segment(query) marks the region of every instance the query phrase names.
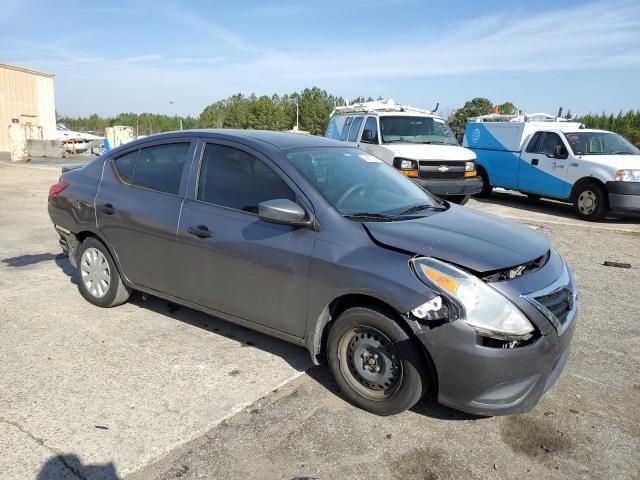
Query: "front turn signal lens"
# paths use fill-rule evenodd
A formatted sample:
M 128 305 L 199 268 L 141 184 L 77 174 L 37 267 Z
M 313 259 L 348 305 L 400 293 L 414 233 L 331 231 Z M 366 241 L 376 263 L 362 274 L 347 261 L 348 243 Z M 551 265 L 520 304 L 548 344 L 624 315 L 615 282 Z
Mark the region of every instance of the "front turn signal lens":
M 410 177 L 414 178 L 419 177 L 419 171 L 417 170 L 399 170 L 401 171 L 399 172 L 408 177 Z
M 467 177 L 473 177 L 477 176 L 477 171 L 473 170 L 475 171 L 468 171 L 464 173 L 464 176 Z

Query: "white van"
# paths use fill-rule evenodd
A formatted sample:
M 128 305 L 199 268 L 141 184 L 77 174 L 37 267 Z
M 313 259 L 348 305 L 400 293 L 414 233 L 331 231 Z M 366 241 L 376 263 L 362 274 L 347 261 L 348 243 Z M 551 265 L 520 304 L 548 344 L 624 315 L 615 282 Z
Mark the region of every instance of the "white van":
M 584 128 L 584 125 L 546 114 L 537 114 L 513 116 L 494 114 L 470 119 L 466 128 L 463 144 L 476 153 L 479 175 L 484 184 L 479 196 L 488 196 L 494 186 L 523 192 L 534 198 L 545 197 L 572 202 L 578 217 L 587 220 L 598 220 L 603 218 L 609 210 L 640 212 L 640 150 L 620 136 L 611 132 Z
M 433 193 L 455 203 L 464 204 L 472 194 L 479 192 L 481 188 L 481 180 L 476 177 L 475 154 L 469 150 L 460 146 L 451 130 L 441 117 L 436 116 L 433 112 L 396 104 L 392 100 L 360 103 L 349 106 L 337 107 L 332 113 L 325 133 L 326 137 L 343 141 L 356 146 L 392 165 L 421 186 Z

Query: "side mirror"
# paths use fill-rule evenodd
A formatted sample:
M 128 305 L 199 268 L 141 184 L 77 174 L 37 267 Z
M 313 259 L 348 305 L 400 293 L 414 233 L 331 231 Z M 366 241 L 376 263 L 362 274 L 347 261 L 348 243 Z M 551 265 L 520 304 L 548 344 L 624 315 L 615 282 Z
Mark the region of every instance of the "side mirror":
M 369 129 L 364 129 L 363 131 L 361 140 L 364 142 L 374 143 L 373 132 Z
M 565 151 L 564 147 L 561 145 L 555 145 L 554 150 L 553 157 L 559 159 L 564 159 L 568 157 L 567 153 Z
M 309 222 L 305 220 L 306 212 L 302 207 L 296 203 L 288 199 L 275 199 L 263 202 L 258 205 L 258 212 L 259 218 L 265 221 L 273 223 L 303 226 Z

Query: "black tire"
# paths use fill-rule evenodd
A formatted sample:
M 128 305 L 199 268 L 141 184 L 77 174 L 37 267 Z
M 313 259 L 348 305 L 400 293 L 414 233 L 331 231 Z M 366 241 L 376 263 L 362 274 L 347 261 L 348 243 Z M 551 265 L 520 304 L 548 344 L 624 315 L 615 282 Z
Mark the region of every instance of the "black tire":
M 488 175 L 484 169 L 478 168 L 478 174 L 482 181 L 482 186 L 480 192 L 474 194 L 475 197 L 480 198 L 486 198 L 490 197 L 493 190 L 493 187 L 490 182 Z
M 419 347 L 392 317 L 382 310 L 374 307 L 353 307 L 342 313 L 331 328 L 327 339 L 327 356 L 330 369 L 341 391 L 348 401 L 358 407 L 378 415 L 393 415 L 413 407 L 421 398 L 428 388 L 429 378 L 426 362 Z M 362 363 L 355 364 L 355 359 Z
M 465 205 L 468 201 L 470 199 L 470 195 L 455 195 L 453 196 L 449 196 L 445 197 L 446 200 L 452 203 L 454 203 L 460 205 Z
M 573 205 L 578 218 L 589 221 L 598 221 L 603 219 L 609 210 L 608 194 L 603 186 L 597 183 L 591 182 L 582 185 L 575 191 Z
M 95 305 L 106 308 L 117 306 L 126 302 L 130 296 L 130 289 L 124 284 L 111 255 L 103 243 L 94 237 L 89 237 L 83 241 L 79 248 L 77 260 L 77 271 L 79 283 L 78 287 L 81 294 L 86 300 Z M 87 276 L 96 275 L 89 271 L 90 266 L 89 262 L 92 255 L 97 258 L 100 265 L 104 265 L 104 272 L 109 281 L 95 280 L 87 280 Z M 93 293 L 87 285 L 86 281 L 91 281 Z M 102 254 L 102 258 L 96 252 Z M 87 257 L 84 256 L 88 250 Z M 103 259 L 106 263 L 100 261 Z M 107 283 L 106 287 L 103 285 Z

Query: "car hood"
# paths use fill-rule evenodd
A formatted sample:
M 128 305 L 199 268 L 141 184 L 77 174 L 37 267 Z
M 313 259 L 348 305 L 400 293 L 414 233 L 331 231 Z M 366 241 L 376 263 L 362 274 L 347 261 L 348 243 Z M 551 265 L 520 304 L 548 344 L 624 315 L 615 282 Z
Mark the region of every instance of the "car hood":
M 477 159 L 475 153 L 468 149 L 463 147 L 454 145 L 417 144 L 385 144 L 384 146 L 393 153 L 395 157 L 400 157 L 419 160 L 453 160 L 468 161 Z
M 440 259 L 466 268 L 481 273 L 509 268 L 526 263 L 544 255 L 550 248 L 549 241 L 528 227 L 464 207 L 450 205 L 449 210 L 442 212 L 436 212 L 432 215 L 404 221 L 386 222 L 366 222 L 364 226 L 376 242 L 385 246 Z
M 582 160 L 620 169 L 636 169 L 640 168 L 640 155 L 630 155 L 589 155 L 579 156 Z

